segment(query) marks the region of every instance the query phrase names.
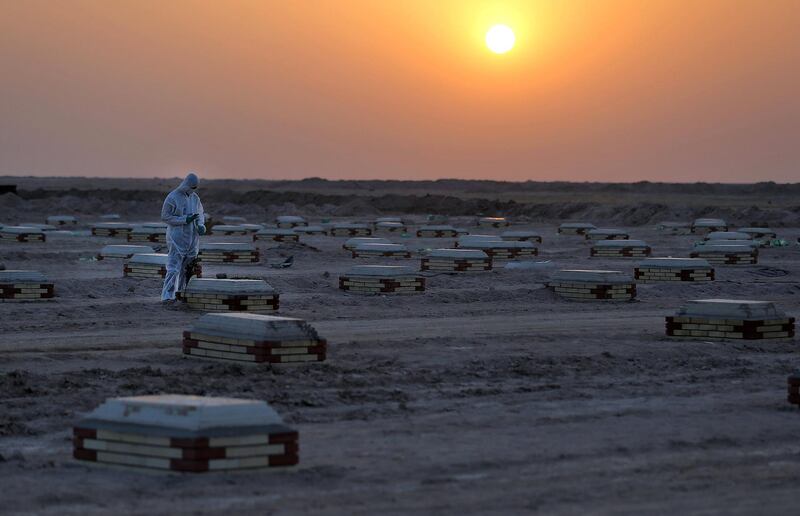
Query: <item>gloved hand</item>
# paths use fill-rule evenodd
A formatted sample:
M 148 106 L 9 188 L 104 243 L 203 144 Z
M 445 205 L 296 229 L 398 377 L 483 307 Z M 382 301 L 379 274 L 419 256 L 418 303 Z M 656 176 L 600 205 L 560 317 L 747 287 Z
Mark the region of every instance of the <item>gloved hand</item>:
M 206 227 L 203 225 L 198 225 L 198 231 L 199 235 L 205 235 L 207 230 L 206 231 Z
M 198 214 L 194 214 L 190 215 L 187 215 L 185 224 L 190 224 L 196 220 L 199 216 Z

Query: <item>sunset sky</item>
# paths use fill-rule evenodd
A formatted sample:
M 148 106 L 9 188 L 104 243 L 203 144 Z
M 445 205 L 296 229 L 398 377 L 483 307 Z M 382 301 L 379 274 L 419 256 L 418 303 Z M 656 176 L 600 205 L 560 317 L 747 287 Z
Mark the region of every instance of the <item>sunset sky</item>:
M 215 0 L 0 0 L 0 175 L 175 176 L 194 168 L 202 177 L 435 179 L 445 177 L 519 180 L 800 182 L 800 0 L 557 0 L 495 1 L 449 0 Z M 486 31 L 499 22 L 514 29 L 517 45 L 503 56 L 490 52 L 483 41 Z

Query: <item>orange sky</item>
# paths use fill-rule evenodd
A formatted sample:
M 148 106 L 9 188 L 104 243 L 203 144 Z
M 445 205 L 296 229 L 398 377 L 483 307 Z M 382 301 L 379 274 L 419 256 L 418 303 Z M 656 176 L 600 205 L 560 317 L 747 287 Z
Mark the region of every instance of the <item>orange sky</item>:
M 800 0 L 557 0 L 495 1 L 449 0 L 281 0 L 0 0 L 0 175 L 176 176 L 191 168 L 206 177 L 292 178 L 310 177 L 419 179 L 449 177 L 521 180 L 626 181 L 800 181 Z M 502 57 L 489 52 L 482 41 L 485 31 L 494 23 L 506 23 L 516 31 L 517 47 Z

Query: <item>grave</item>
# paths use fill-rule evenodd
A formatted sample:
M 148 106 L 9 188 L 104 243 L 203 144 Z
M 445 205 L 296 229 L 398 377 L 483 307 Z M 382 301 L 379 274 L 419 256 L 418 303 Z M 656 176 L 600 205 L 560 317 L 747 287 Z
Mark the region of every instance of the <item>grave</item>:
M 480 227 L 487 227 L 496 228 L 507 227 L 511 225 L 507 219 L 503 217 L 482 217 L 478 219 L 477 224 Z
M 586 240 L 625 240 L 629 239 L 629 234 L 624 230 L 613 228 L 599 228 L 597 229 L 588 230 L 585 234 Z
M 354 250 L 356 246 L 367 243 L 378 244 L 391 244 L 392 242 L 386 238 L 376 237 L 355 237 L 347 240 L 342 244 L 343 249 L 350 251 Z
M 691 258 L 701 258 L 706 260 L 713 265 L 752 265 L 758 263 L 758 248 L 751 245 L 721 244 L 697 246 L 690 254 Z
M 422 238 L 434 238 L 457 237 L 461 233 L 457 229 L 450 225 L 426 225 L 421 227 L 416 231 L 416 236 Z
M 100 219 L 106 221 L 116 220 L 120 220 L 122 217 L 118 214 L 105 214 L 100 216 Z
M 401 233 L 407 231 L 407 228 L 404 223 L 400 222 L 392 221 L 380 221 L 375 223 L 376 230 L 388 232 L 392 233 L 399 232 Z
M 286 242 L 299 242 L 299 234 L 295 229 L 277 228 L 264 228 L 253 234 L 253 242 L 261 240 L 267 241 Z
M 137 254 L 152 254 L 156 252 L 152 247 L 139 245 L 108 245 L 103 247 L 96 258 L 99 260 L 120 258 L 123 259 L 128 259 Z
M 619 271 L 599 270 L 562 270 L 555 272 L 546 286 L 551 289 L 558 295 L 567 299 L 574 300 L 630 301 L 636 297 L 636 286 L 634 281 L 630 276 Z
M 212 314 L 203 315 L 188 331 L 184 332 L 183 345 L 183 354 L 212 359 L 257 363 L 291 363 L 324 361 L 326 357 L 327 342 L 318 335 L 314 328 L 301 319 L 257 314 L 240 313 Z
M 76 423 L 73 429 L 73 455 L 74 459 L 129 468 L 138 468 L 195 473 L 217 471 L 229 471 L 290 466 L 299 462 L 298 433 L 286 425 L 277 413 L 264 401 L 168 394 L 110 398 Z
M 279 228 L 286 228 L 291 229 L 297 227 L 304 226 L 308 225 L 307 221 L 301 216 L 296 216 L 286 215 L 276 217 L 276 223 Z
M 319 225 L 310 225 L 306 226 L 298 226 L 293 229 L 294 232 L 301 235 L 327 235 L 327 230 Z
M 661 222 L 657 224 L 656 229 L 660 232 L 668 234 L 682 235 L 691 233 L 691 228 L 692 224 L 688 222 Z
M 127 277 L 145 279 L 149 278 L 162 279 L 166 276 L 166 269 L 168 258 L 167 254 L 145 253 L 141 254 L 135 254 L 123 265 L 123 276 Z M 200 276 L 200 271 L 196 270 L 195 275 Z
M 435 249 L 428 252 L 421 260 L 420 271 L 447 272 L 462 272 L 487 271 L 492 269 L 492 261 L 488 254 L 482 251 L 473 249 Z
M 42 272 L 26 270 L 0 270 L 0 300 L 5 301 L 12 301 L 50 299 L 54 297 L 54 284 L 46 279 Z
M 367 265 L 353 266 L 347 273 L 339 277 L 339 289 L 349 292 L 371 294 L 411 294 L 425 291 L 425 278 L 411 267 L 402 266 Z
M 707 233 L 704 237 L 704 241 L 732 240 L 752 240 L 753 238 L 750 234 L 738 231 L 714 231 Z
M 742 339 L 750 340 L 759 339 L 793 338 L 794 334 L 795 318 L 787 316 L 775 306 L 773 302 L 763 301 L 720 299 L 689 300 L 675 315 L 666 317 L 666 334 L 672 337 Z
M 480 250 L 487 254 L 492 261 L 499 260 L 505 260 L 520 259 L 534 257 L 538 255 L 538 249 L 532 242 L 526 241 L 481 240 L 478 240 L 473 242 L 459 245 L 459 249 L 464 248 Z
M 374 223 L 376 224 L 384 222 L 400 223 L 402 224 L 403 222 L 402 217 L 396 216 L 385 216 L 383 217 L 379 217 L 375 219 Z
M 27 226 L 3 226 L 0 230 L 0 241 L 5 242 L 19 242 L 23 243 L 38 242 L 45 242 L 46 240 L 45 232 L 38 228 Z
M 748 234 L 750 238 L 762 240 L 768 240 L 777 238 L 777 233 L 769 228 L 763 227 L 746 227 L 735 230 L 738 232 Z
M 506 231 L 501 234 L 501 239 L 508 241 L 529 241 L 535 243 L 542 243 L 542 237 L 540 233 L 536 231 L 522 230 L 515 230 L 511 231 Z
M 133 229 L 133 225 L 128 223 L 114 222 L 99 222 L 101 223 L 96 223 L 91 226 L 91 232 L 93 236 L 114 237 L 118 237 L 127 238 L 127 236 Z
M 265 228 L 265 226 L 261 224 L 254 224 L 244 223 L 242 224 L 238 224 L 249 234 L 253 234 Z
M 242 225 L 221 224 L 213 226 L 213 230 L 208 232 L 208 234 L 220 235 L 227 236 L 244 236 L 249 234 L 249 230 Z
M 247 243 L 201 243 L 198 257 L 202 262 L 215 263 L 243 264 L 250 263 L 257 263 L 260 259 L 260 254 L 257 248 L 253 244 Z
M 728 224 L 723 219 L 705 218 L 699 218 L 694 220 L 691 226 L 691 233 L 697 233 L 701 234 L 714 231 L 728 231 Z
M 134 242 L 166 243 L 167 227 L 159 227 L 140 225 L 136 225 L 127 236 L 127 242 Z
M 54 226 L 77 226 L 78 222 L 77 218 L 73 216 L 59 215 L 51 216 L 46 218 L 46 224 Z
M 590 257 L 597 258 L 626 258 L 649 257 L 653 251 L 644 241 L 638 240 L 599 240 L 594 243 L 590 251 Z
M 58 228 L 55 226 L 50 224 L 46 224 L 31 222 L 24 222 L 19 224 L 19 226 L 36 228 L 46 232 L 56 231 Z
M 411 258 L 411 254 L 406 246 L 401 244 L 387 243 L 362 243 L 355 246 L 352 251 L 352 258 L 375 258 L 382 257 L 405 258 Z
M 236 311 L 259 312 L 274 311 L 279 309 L 279 295 L 266 281 L 258 279 L 233 279 L 191 278 L 181 296 L 190 308 L 194 309 L 212 311 Z
M 335 236 L 344 236 L 351 237 L 368 236 L 372 235 L 372 229 L 367 224 L 357 223 L 336 223 L 331 226 L 330 235 Z
M 471 246 L 486 242 L 501 242 L 503 241 L 501 237 L 497 235 L 463 235 L 458 237 L 454 245 L 457 248 L 475 248 Z
M 223 223 L 230 225 L 236 225 L 247 222 L 246 221 L 245 217 L 236 216 L 223 216 L 222 219 Z
M 559 227 L 557 231 L 558 235 L 585 235 L 588 231 L 594 229 L 598 229 L 594 225 L 590 223 L 578 222 L 572 223 L 562 223 Z
M 634 268 L 634 277 L 637 282 L 649 282 L 682 281 L 691 282 L 714 281 L 716 272 L 707 260 L 696 258 L 677 258 L 667 257 L 665 258 L 650 258 L 642 261 Z

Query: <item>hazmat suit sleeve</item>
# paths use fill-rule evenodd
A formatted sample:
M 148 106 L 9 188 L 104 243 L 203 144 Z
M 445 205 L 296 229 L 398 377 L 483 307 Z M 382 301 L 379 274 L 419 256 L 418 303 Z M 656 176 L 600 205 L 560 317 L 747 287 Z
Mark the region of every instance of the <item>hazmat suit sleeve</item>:
M 166 223 L 172 226 L 178 226 L 186 224 L 186 216 L 178 213 L 177 206 L 172 195 L 168 195 L 163 204 L 161 214 L 161 220 Z
M 197 209 L 196 213 L 198 214 L 197 223 L 199 225 L 205 226 L 205 219 L 204 208 L 198 196 L 197 205 Z

